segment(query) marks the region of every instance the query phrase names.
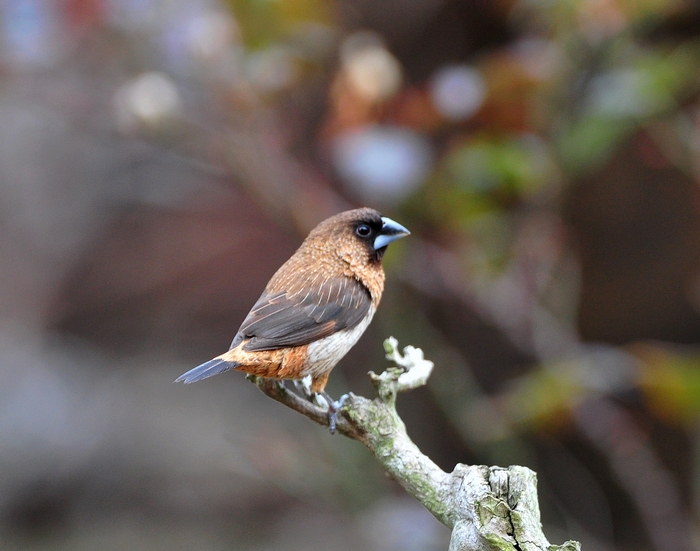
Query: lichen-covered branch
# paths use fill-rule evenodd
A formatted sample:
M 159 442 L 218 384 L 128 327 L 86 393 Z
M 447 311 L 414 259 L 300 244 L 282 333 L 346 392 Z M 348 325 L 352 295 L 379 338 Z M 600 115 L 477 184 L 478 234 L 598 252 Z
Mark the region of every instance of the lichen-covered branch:
M 417 448 L 408 436 L 403 422 L 395 410 L 396 394 L 425 384 L 433 368 L 432 362 L 425 360 L 422 350 L 408 346 L 399 354 L 397 341 L 391 337 L 385 343 L 387 358 L 396 364 L 379 375 L 369 373 L 379 396 L 372 400 L 350 394 L 340 411 L 337 421 L 337 432 L 361 442 L 375 455 L 385 470 L 440 521 L 453 531 L 449 551 L 575 551 L 580 549 L 578 542 L 568 542 L 561 546 L 550 545 L 542 532 L 537 494 L 535 473 L 525 467 L 513 466 L 509 468 L 457 465 L 451 473 L 444 472 Z M 322 425 L 329 425 L 328 411 L 289 390 L 279 381 L 248 376 L 262 392 Z

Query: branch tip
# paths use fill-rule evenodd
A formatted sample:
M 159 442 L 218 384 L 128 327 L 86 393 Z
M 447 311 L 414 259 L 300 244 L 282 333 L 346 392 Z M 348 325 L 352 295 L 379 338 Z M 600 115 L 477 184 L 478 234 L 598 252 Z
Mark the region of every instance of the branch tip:
M 394 362 L 398 368 L 389 368 L 383 373 L 379 377 L 385 380 L 396 380 L 396 387 L 395 392 L 400 392 L 417 388 L 426 384 L 431 374 L 434 367 L 433 362 L 425 359 L 422 349 L 409 345 L 405 347 L 402 355 L 398 350 L 398 341 L 394 337 L 390 337 L 383 341 L 387 359 Z

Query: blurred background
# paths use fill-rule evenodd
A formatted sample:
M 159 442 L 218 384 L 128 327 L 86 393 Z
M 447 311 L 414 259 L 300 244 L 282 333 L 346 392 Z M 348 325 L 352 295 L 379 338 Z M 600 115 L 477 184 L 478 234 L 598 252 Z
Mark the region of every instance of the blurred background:
M 269 277 L 317 222 L 343 209 L 371 205 L 410 228 L 412 236 L 393 245 L 385 259 L 388 281 L 382 305 L 366 335 L 333 373 L 328 390 L 372 395 L 366 372 L 386 367 L 381 342 L 390 335 L 422 349 L 437 365 L 428 387 L 399 397 L 399 409 L 415 442 L 446 471 L 458 463 L 525 465 L 537 471 L 545 534 L 554 543 L 577 538 L 586 550 L 689 550 L 698 545 L 700 491 L 700 2 L 688 0 L 0 0 L 0 545 L 3 550 L 445 550 L 450 533 L 385 476 L 365 448 L 313 424 L 262 395 L 237 372 L 185 387 L 171 382 L 189 368 L 223 352 Z

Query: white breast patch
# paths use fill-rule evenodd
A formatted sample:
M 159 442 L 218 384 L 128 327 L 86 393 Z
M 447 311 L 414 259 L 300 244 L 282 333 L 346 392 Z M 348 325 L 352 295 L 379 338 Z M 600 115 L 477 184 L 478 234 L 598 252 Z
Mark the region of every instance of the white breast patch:
M 330 370 L 337 364 L 358 341 L 370 323 L 375 313 L 375 308 L 371 307 L 367 315 L 358 325 L 353 328 L 340 331 L 334 334 L 309 344 L 308 351 L 308 355 L 303 373 L 304 376 L 308 375 L 317 376 Z

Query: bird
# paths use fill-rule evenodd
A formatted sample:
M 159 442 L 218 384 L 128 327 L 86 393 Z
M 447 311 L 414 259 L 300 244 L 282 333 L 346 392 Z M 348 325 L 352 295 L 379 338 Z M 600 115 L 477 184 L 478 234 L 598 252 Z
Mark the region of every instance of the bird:
M 389 243 L 411 234 L 405 227 L 373 209 L 365 207 L 341 212 L 319 223 L 309 234 L 296 251 L 274 274 L 239 328 L 228 351 L 184 373 L 174 382 L 193 383 L 232 369 L 265 378 L 306 382 L 308 396 L 322 396 L 328 404 L 331 432 L 334 428 L 335 414 L 344 400 L 333 401 L 325 391 L 330 372 L 357 342 L 370 323 L 380 302 L 385 281 L 382 259 Z

